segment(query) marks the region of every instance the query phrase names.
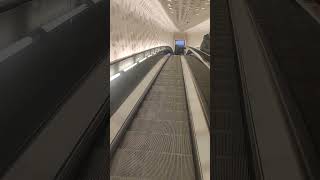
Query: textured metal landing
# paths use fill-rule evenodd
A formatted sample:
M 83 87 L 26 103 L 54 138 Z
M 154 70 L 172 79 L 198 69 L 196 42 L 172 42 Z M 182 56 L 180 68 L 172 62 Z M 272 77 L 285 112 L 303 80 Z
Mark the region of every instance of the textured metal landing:
M 137 113 L 111 161 L 111 180 L 129 179 L 168 180 L 191 180 L 195 179 L 195 174 L 191 144 L 191 139 L 189 130 L 187 104 L 186 100 L 182 70 L 180 56 L 172 56 L 166 63 L 145 98 L 145 99 Z

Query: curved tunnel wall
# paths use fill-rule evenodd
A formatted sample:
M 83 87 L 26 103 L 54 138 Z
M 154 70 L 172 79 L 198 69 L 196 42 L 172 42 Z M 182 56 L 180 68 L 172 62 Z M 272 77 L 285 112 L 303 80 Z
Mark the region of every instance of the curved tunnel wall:
M 147 1 L 141 0 L 134 1 L 110 0 L 110 22 L 110 62 L 120 58 L 158 46 L 169 46 L 173 48 L 174 41 L 173 39 L 174 33 L 173 33 L 176 29 L 172 22 L 167 19 L 161 19 L 161 14 L 163 15 L 161 4 L 157 5 L 157 0 L 151 0 Z

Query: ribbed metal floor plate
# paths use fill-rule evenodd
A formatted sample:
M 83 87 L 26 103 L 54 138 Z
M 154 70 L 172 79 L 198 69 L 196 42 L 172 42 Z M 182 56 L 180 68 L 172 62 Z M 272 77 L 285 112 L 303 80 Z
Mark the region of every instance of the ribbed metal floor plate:
M 195 172 L 192 152 L 190 132 L 188 121 L 188 115 L 182 70 L 180 56 L 172 56 L 166 63 L 145 98 L 137 113 L 113 157 L 111 163 L 111 180 L 122 180 L 127 179 L 136 180 L 162 180 L 166 179 L 179 180 L 191 180 L 195 179 Z

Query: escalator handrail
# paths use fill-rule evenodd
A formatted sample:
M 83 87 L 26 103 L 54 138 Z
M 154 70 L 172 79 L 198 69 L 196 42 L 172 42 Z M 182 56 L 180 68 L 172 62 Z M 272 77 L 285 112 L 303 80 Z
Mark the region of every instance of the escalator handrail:
M 145 53 L 149 51 L 151 52 L 151 51 L 155 49 L 163 48 L 165 48 L 159 51 L 160 52 L 166 50 L 168 50 L 172 52 L 173 52 L 172 48 L 169 46 L 160 46 L 152 48 L 151 48 L 143 51 L 132 54 L 110 62 L 110 66 L 112 66 L 121 62 L 132 57 L 135 57 L 136 55 Z
M 195 52 L 195 49 L 191 47 L 187 47 L 186 49 L 190 51 L 194 54 L 195 54 L 195 55 L 199 61 L 201 61 L 209 70 L 210 68 L 210 58 L 209 56 L 209 60 L 204 58 L 203 59 L 203 55 L 202 57 L 196 50 Z
M 205 55 L 210 57 L 210 54 L 209 54 L 205 52 L 200 49 L 189 46 L 186 46 L 192 49 L 201 53 L 205 54 Z
M 208 54 L 205 52 L 199 49 L 193 47 L 187 46 L 187 48 L 189 48 L 197 52 L 201 57 L 205 56 L 204 60 L 210 62 L 210 54 Z

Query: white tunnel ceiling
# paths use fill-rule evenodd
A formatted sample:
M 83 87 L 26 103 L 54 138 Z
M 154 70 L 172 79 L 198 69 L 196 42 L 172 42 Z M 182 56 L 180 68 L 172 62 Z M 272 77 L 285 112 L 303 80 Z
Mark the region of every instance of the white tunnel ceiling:
M 195 26 L 190 28 L 191 29 L 188 29 L 184 32 L 189 33 L 209 33 L 210 29 L 210 19 L 208 19 Z
M 169 16 L 180 31 L 182 32 L 195 26 L 210 18 L 210 0 L 159 0 L 162 5 Z

